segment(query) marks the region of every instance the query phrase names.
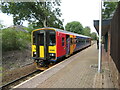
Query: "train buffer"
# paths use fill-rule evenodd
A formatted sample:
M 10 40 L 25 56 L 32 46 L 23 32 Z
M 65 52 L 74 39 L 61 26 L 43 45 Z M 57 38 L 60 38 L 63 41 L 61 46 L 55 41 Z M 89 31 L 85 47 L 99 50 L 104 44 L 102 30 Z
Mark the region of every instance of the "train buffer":
M 103 67 L 102 68 L 102 72 L 100 73 L 97 72 L 98 56 L 98 51 L 96 47 L 96 44 L 93 45 L 81 51 L 76 54 L 73 55 L 65 60 L 43 72 L 33 77 L 14 87 L 15 88 L 114 88 L 114 86 L 109 76 L 109 71 Z M 103 61 L 102 65 L 104 63 Z

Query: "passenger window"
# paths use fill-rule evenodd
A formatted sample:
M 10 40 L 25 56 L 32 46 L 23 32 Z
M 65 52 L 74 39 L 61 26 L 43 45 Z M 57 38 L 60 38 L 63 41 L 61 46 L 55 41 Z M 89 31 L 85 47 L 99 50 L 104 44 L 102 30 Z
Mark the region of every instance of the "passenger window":
M 62 46 L 64 46 L 64 36 L 62 39 Z

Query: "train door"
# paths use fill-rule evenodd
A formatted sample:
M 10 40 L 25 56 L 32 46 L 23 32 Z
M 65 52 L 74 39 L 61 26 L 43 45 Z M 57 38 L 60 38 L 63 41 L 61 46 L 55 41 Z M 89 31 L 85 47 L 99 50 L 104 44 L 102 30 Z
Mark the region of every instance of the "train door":
M 62 54 L 65 55 L 66 55 L 66 35 L 64 34 L 62 34 Z
M 40 30 L 39 33 L 38 33 L 36 38 L 37 40 L 36 39 L 37 43 L 36 42 L 37 46 L 36 44 L 37 53 L 37 57 L 39 57 L 46 60 L 48 55 L 47 56 L 48 52 L 48 45 L 47 41 L 48 43 L 47 39 L 47 35 L 48 36 L 46 31 L 42 30 Z
M 66 56 L 69 56 L 70 52 L 70 36 L 68 35 L 66 35 Z
M 37 40 L 36 44 L 38 45 L 36 45 L 37 53 L 37 57 L 44 58 L 44 43 L 45 37 L 44 39 L 45 33 L 43 30 L 40 30 L 38 34 L 37 32 L 36 42 Z

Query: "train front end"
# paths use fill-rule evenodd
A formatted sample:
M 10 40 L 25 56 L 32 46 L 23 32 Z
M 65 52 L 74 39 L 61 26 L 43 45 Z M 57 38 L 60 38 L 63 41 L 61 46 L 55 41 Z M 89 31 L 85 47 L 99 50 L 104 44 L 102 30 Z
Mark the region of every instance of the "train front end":
M 37 69 L 41 69 L 46 67 L 46 68 L 50 66 L 48 66 L 50 63 L 50 61 L 55 60 L 56 60 L 56 31 L 54 29 L 46 28 L 41 28 L 43 29 L 38 29 L 33 31 L 32 34 L 32 58 L 33 58 L 35 63 L 37 67 Z

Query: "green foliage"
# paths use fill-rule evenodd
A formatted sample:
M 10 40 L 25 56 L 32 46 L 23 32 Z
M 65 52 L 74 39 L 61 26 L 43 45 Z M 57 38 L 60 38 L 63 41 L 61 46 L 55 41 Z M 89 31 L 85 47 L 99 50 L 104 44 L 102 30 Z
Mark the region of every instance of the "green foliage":
M 13 28 L 6 28 L 8 29 L 3 29 L 2 32 L 2 50 L 3 52 L 13 50 L 21 50 L 28 47 L 28 44 L 30 44 L 30 34 L 28 33 L 26 33 L 22 31 L 17 31 Z
M 29 28 L 25 27 L 23 27 L 24 30 L 27 30 L 31 35 L 31 32 L 35 29 L 31 28 L 27 27 Z
M 93 33 L 92 31 L 91 36 L 93 40 L 97 40 L 97 35 L 94 31 Z
M 67 24 L 65 27 L 66 30 L 72 32 L 80 34 L 82 34 L 83 26 L 79 23 L 81 22 L 75 21 L 68 23 Z
M 103 4 L 104 8 L 102 10 L 102 17 L 103 19 L 107 19 L 111 18 L 117 6 L 118 2 L 104 2 L 104 6 Z
M 2 51 L 2 30 L 0 30 L 0 55 Z M 0 59 L 1 59 L 1 58 L 0 57 Z
M 4 26 L 5 25 L 0 24 L 0 31 Z
M 50 27 L 54 27 L 63 29 L 63 25 L 61 20 L 60 20 L 57 18 L 61 16 L 61 12 L 59 8 L 60 4 L 60 1 L 56 0 L 54 1 L 56 2 L 37 2 L 38 1 L 36 0 L 36 2 L 16 2 L 17 3 L 13 2 L 9 2 L 5 3 L 7 2 L 2 3 L 2 4 L 1 8 L 3 13 L 12 14 L 13 16 L 14 21 L 14 25 L 22 25 L 23 21 L 27 20 L 30 23 L 28 24 L 33 24 L 35 28 L 36 27 L 40 27 L 38 28 L 47 26 Z
M 39 28 L 41 27 L 34 27 L 34 25 L 33 24 L 29 24 L 27 29 L 26 30 L 30 33 L 34 30 Z
M 0 30 L 5 26 L 2 24 L 2 20 L 0 20 Z
M 95 32 L 91 33 L 91 30 L 89 26 L 86 26 L 84 29 L 83 26 L 79 23 L 81 22 L 74 21 L 73 22 L 67 23 L 67 25 L 65 27 L 66 30 L 72 32 L 84 35 L 89 36 L 94 40 L 97 40 L 97 34 Z
M 85 27 L 82 33 L 82 34 L 87 36 L 91 36 L 90 30 L 91 31 L 90 27 L 86 26 L 88 27 Z

